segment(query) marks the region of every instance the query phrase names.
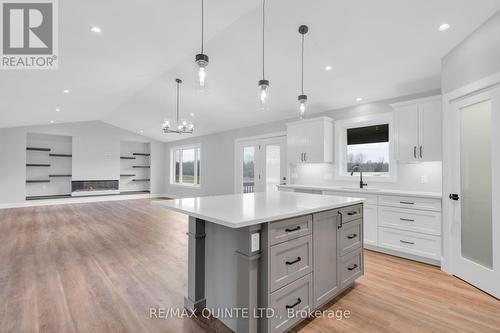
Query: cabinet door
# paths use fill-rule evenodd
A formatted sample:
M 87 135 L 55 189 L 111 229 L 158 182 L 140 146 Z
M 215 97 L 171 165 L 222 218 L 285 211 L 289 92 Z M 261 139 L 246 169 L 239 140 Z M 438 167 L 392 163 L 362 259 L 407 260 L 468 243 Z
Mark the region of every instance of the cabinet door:
M 309 122 L 304 124 L 305 140 L 305 163 L 333 163 L 333 123 L 323 120 L 319 120 L 314 122 Z
M 287 157 L 288 163 L 302 163 L 303 161 L 302 159 L 304 151 L 305 145 L 305 134 L 303 126 L 299 125 L 287 126 Z
M 313 215 L 313 271 L 314 285 L 313 283 L 314 307 L 316 308 L 331 299 L 338 292 L 340 287 L 337 268 L 337 227 L 339 215 L 337 209 L 325 212 L 319 213 Z
M 378 224 L 378 210 L 376 205 L 364 205 L 363 210 L 363 220 L 364 244 L 368 245 L 377 246 L 378 230 L 377 232 Z
M 419 144 L 418 139 L 419 130 L 418 127 L 419 120 L 418 111 L 418 104 L 402 106 L 396 109 L 396 115 L 398 132 L 397 151 L 397 159 L 401 161 L 416 161 L 418 156 L 417 152 Z
M 442 161 L 442 122 L 441 101 L 430 101 L 432 102 L 424 103 L 419 105 L 419 124 L 420 122 L 419 131 L 419 147 L 418 151 L 419 159 L 423 161 Z

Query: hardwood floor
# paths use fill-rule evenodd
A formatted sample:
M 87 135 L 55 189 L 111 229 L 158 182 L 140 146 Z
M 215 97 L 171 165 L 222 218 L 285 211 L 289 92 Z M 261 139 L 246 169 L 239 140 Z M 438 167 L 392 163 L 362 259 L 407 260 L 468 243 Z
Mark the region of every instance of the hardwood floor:
M 203 322 L 185 318 L 150 319 L 149 312 L 151 307 L 182 308 L 186 288 L 187 256 L 186 217 L 151 205 L 149 200 L 122 201 L 0 210 L 0 332 L 200 332 L 225 331 L 220 323 L 213 321 Z M 317 318 L 306 322 L 293 330 L 300 333 L 321 332 L 500 332 L 500 302 L 458 279 L 443 273 L 435 267 L 377 253 L 366 250 L 366 274 L 355 286 L 326 307 L 330 310 L 350 310 L 350 319 Z

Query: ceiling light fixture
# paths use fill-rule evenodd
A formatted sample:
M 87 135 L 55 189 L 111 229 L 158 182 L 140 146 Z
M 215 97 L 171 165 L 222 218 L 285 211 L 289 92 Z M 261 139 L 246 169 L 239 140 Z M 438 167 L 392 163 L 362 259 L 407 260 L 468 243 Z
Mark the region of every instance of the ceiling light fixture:
M 193 117 L 196 115 L 194 113 L 190 113 L 190 116 Z
M 268 111 L 269 87 L 269 80 L 265 80 L 265 0 L 263 0 L 262 5 L 262 79 L 258 81 L 259 105 L 260 110 L 264 111 Z
M 166 119 L 164 121 L 162 127 L 163 132 L 166 133 L 188 134 L 192 134 L 194 130 L 194 125 L 186 120 L 185 119 L 179 120 L 179 91 L 182 80 L 177 78 L 175 81 L 177 85 L 176 106 L 176 128 L 172 129 L 170 120 Z
M 55 110 L 56 112 L 60 112 L 62 110 L 60 108 L 56 108 Z
M 362 101 L 362 99 L 363 98 L 359 97 L 357 98 L 356 99 L 357 103 L 358 102 Z
M 328 65 L 325 67 L 326 72 L 327 71 L 331 71 L 332 70 L 332 66 Z
M 143 130 L 138 131 L 142 134 L 143 132 Z
M 54 122 L 54 120 L 50 120 L 50 123 L 53 124 Z
M 96 26 L 92 26 L 90 30 L 91 32 L 96 33 L 100 33 L 102 32 L 101 28 L 100 28 Z
M 64 94 L 68 94 L 71 92 L 67 89 L 64 89 L 63 92 Z
M 206 68 L 209 63 L 209 59 L 208 55 L 204 54 L 204 0 L 201 0 L 201 52 L 195 56 L 195 63 L 197 64 L 198 70 L 197 74 L 198 76 L 198 90 L 203 91 L 206 87 L 206 74 L 207 76 Z
M 450 24 L 446 23 L 444 23 L 440 25 L 438 29 L 440 31 L 444 31 L 449 29 L 450 28 Z
M 304 94 L 304 41 L 305 35 L 308 31 L 308 26 L 304 25 L 301 25 L 298 30 L 301 35 L 301 93 L 298 97 L 299 113 L 299 119 L 303 119 L 306 113 L 307 95 Z

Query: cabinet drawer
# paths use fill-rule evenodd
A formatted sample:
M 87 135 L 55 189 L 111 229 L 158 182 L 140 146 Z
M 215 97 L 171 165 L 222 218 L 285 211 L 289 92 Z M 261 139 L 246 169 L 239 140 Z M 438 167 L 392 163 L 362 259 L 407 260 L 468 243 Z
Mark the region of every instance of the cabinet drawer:
M 363 274 L 363 269 L 362 247 L 360 249 L 350 253 L 341 257 L 340 275 L 341 277 L 341 289 L 351 284 L 352 282 Z
M 343 226 L 340 230 L 339 254 L 343 255 L 353 250 L 361 247 L 362 243 L 362 219 L 358 219 L 349 223 L 343 225 Z
M 300 238 L 276 245 L 271 247 L 270 252 L 270 278 L 271 290 L 274 291 L 299 278 L 311 272 L 312 270 L 312 235 L 308 235 Z
M 407 253 L 432 259 L 441 260 L 441 240 L 440 236 L 426 235 L 409 231 L 406 231 L 383 227 L 379 227 L 379 245 L 380 247 Z
M 362 205 L 353 205 L 355 206 L 351 206 L 343 208 L 339 210 L 342 214 L 342 223 L 344 224 L 351 221 L 359 219 L 361 219 L 363 215 L 363 212 Z
M 271 327 L 270 332 L 275 333 L 285 332 L 304 318 L 300 316 L 295 316 L 293 312 L 291 317 L 288 312 L 292 310 L 305 312 L 310 310 L 312 298 L 312 281 L 311 274 L 308 274 L 283 288 L 271 294 L 270 299 L 270 304 L 274 311 L 274 315 L 270 322 L 271 322 Z
M 377 205 L 378 201 L 378 196 L 373 194 L 369 194 L 357 192 L 353 192 L 339 191 L 338 192 L 334 191 L 323 191 L 323 195 L 328 195 L 346 197 L 352 197 L 365 199 L 365 205 L 369 204 L 372 205 Z
M 417 232 L 436 235 L 441 235 L 441 213 L 432 211 L 415 210 L 402 208 L 384 207 L 379 207 L 379 225 L 381 226 L 394 228 Z
M 309 234 L 311 234 L 312 222 L 312 215 L 307 215 L 299 217 L 275 222 L 270 223 L 269 230 L 269 236 L 271 245 L 277 244 Z
M 392 196 L 379 196 L 379 206 L 387 206 L 404 208 L 413 209 L 417 209 L 435 211 L 441 211 L 441 199 L 420 198 L 414 197 Z

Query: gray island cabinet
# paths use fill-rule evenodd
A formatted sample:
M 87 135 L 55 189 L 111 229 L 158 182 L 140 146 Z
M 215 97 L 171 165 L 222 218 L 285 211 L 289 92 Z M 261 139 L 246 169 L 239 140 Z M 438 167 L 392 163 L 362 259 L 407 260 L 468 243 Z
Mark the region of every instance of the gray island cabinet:
M 241 333 L 252 332 L 266 333 L 285 332 L 306 318 L 309 313 L 325 304 L 354 283 L 363 273 L 362 229 L 363 199 L 275 191 L 271 192 L 190 198 L 159 202 L 158 205 L 189 215 L 188 238 L 188 289 L 184 305 L 187 309 L 202 311 L 204 315 L 211 314 L 235 332 Z

